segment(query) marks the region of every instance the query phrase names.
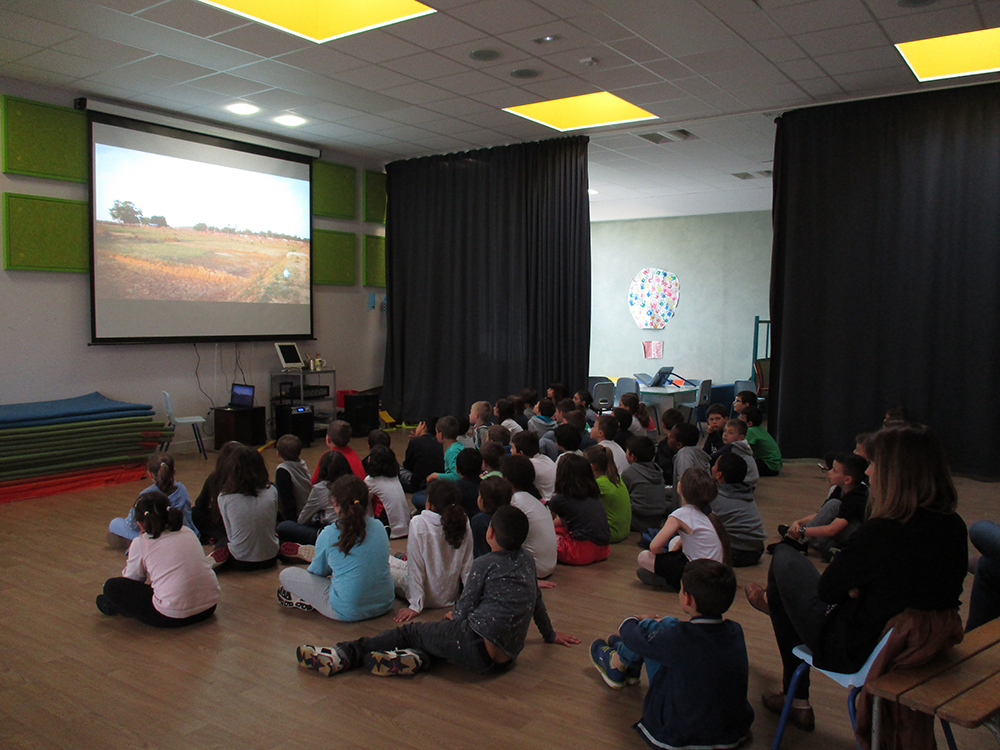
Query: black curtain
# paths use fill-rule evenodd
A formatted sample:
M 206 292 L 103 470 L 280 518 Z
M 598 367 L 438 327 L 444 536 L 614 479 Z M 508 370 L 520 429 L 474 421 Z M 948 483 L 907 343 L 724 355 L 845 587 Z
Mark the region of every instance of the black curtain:
M 386 240 L 388 323 L 383 402 L 392 416 L 413 422 L 429 415 L 464 415 L 475 400 L 494 400 L 531 385 L 543 392 L 550 381 L 563 380 L 572 388 L 586 387 L 589 364 L 590 320 L 590 236 L 586 137 L 575 137 L 390 163 L 387 167 L 388 204 Z
M 771 301 L 773 326 L 772 409 L 769 423 L 788 457 L 818 456 L 829 450 L 852 449 L 855 434 L 878 427 L 889 404 L 905 404 L 911 420 L 929 424 L 945 442 L 954 469 L 984 477 L 1000 477 L 1000 439 L 989 415 L 1000 413 L 1000 304 L 1000 85 L 990 84 L 796 111 L 778 120 L 774 174 L 774 234 Z

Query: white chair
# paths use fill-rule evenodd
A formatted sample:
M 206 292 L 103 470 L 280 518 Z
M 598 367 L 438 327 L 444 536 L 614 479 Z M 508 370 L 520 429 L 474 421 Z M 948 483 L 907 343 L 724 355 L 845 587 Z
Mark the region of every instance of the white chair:
M 168 392 L 164 391 L 163 393 L 168 422 L 173 425 L 182 425 L 186 424 L 192 427 L 199 452 L 207 459 L 207 454 L 200 430 L 199 425 L 205 423 L 206 419 L 200 416 L 176 417 L 172 405 L 171 398 Z M 168 442 L 165 449 L 169 448 Z
M 892 631 L 891 628 L 882 638 L 873 650 L 864 665 L 856 672 L 851 674 L 835 672 L 814 667 L 812 654 L 809 648 L 804 645 L 793 647 L 793 654 L 804 661 L 796 670 L 790 682 L 784 706 L 781 714 L 771 750 L 778 750 L 797 687 L 802 675 L 812 667 L 849 690 L 848 701 L 848 712 L 853 730 L 856 726 L 856 697 L 863 687 L 873 663 L 886 644 Z
M 692 400 L 684 401 L 675 401 L 674 406 L 686 408 L 690 410 L 690 416 L 693 416 L 696 425 L 701 433 L 699 409 L 708 405 L 711 399 L 712 379 L 706 379 L 699 381 L 689 381 L 698 383 L 698 388 Z

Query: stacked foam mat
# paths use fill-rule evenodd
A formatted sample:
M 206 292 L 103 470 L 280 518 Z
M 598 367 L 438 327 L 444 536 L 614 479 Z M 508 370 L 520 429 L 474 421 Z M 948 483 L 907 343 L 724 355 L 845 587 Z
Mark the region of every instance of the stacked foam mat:
M 146 460 L 159 444 L 172 440 L 174 427 L 161 421 L 155 421 L 152 405 L 115 401 L 95 392 L 84 396 L 58 400 L 0 406 L 0 503 L 140 479 L 144 475 Z

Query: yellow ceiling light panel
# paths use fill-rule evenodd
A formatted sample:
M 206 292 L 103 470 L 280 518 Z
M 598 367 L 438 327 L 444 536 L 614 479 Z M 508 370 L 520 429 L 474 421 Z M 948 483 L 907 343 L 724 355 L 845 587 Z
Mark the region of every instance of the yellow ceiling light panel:
M 896 47 L 920 82 L 1000 71 L 1000 27 L 897 44 Z
M 646 120 L 657 119 L 657 116 L 608 92 L 595 93 L 506 108 L 503 110 L 562 132 L 578 129 Z
M 436 12 L 433 8 L 413 0 L 363 0 L 352 2 L 336 0 L 199 0 L 204 3 L 245 17 L 319 43 L 389 25 Z

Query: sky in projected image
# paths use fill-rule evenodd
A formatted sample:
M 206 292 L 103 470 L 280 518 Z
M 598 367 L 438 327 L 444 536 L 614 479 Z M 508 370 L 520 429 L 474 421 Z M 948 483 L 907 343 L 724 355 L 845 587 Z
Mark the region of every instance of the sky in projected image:
M 265 231 L 307 239 L 310 235 L 310 187 L 308 181 L 95 143 L 95 220 L 114 221 L 109 212 L 115 201 L 132 202 L 145 217 L 163 216 L 170 227 L 192 227 L 199 223 L 220 228 L 230 226 L 237 230 Z

